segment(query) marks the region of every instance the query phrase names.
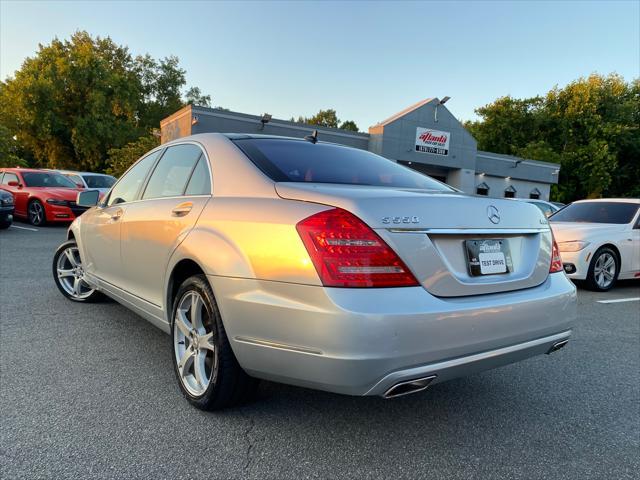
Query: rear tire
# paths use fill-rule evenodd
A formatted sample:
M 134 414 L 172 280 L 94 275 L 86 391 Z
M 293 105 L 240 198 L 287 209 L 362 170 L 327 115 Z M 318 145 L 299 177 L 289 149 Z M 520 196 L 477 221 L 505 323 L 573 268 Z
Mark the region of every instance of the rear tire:
M 47 220 L 44 206 L 40 200 L 35 199 L 29 202 L 28 207 L 28 217 L 29 223 L 35 226 L 41 226 L 45 225 Z
M 240 404 L 251 398 L 257 389 L 258 381 L 251 377 L 241 368 L 230 346 L 212 290 L 204 275 L 195 275 L 184 281 L 180 287 L 173 302 L 171 331 L 172 353 L 172 362 L 178 383 L 185 398 L 194 406 L 203 410 L 217 410 Z
M 596 251 L 591 260 L 586 280 L 586 285 L 588 289 L 596 291 L 607 291 L 614 287 L 617 280 L 620 270 L 621 263 L 617 253 L 612 249 L 608 247 L 601 247 Z

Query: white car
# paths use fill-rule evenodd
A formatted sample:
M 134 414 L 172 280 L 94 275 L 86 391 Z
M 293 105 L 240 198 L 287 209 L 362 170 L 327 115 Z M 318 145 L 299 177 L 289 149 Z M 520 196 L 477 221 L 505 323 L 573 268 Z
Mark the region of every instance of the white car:
M 80 187 L 100 191 L 101 194 L 105 195 L 116 182 L 116 178 L 112 176 L 104 174 L 89 172 L 82 172 L 63 170 L 56 170 L 60 173 L 66 176 Z
M 549 220 L 562 257 L 564 269 L 569 278 L 586 281 L 589 288 L 600 291 L 605 291 L 612 288 L 617 279 L 627 279 L 640 278 L 640 199 L 599 199 L 574 202 L 553 215 Z

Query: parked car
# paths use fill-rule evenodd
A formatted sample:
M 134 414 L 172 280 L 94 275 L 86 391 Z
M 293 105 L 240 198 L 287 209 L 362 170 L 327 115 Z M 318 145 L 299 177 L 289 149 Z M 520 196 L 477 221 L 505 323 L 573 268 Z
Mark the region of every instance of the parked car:
M 570 279 L 585 280 L 590 290 L 605 291 L 611 289 L 618 279 L 640 278 L 640 199 L 599 199 L 578 201 L 568 205 L 550 218 L 551 225 L 558 243 L 565 271 Z
M 13 220 L 14 206 L 14 200 L 12 194 L 4 190 L 0 190 L 0 229 L 6 229 L 11 225 Z
M 513 200 L 526 202 L 534 205 L 540 209 L 544 215 L 548 218 L 560 209 L 561 207 L 556 206 L 554 203 L 542 200 L 536 199 L 513 199 Z
M 134 163 L 99 205 L 97 191 L 80 192 L 77 203 L 93 207 L 71 224 L 66 242 L 54 253 L 53 275 L 60 292 L 71 301 L 88 302 L 107 294 L 170 334 L 172 363 L 182 393 L 194 406 L 215 410 L 239 402 L 254 390 L 258 378 L 351 395 L 375 395 L 391 398 L 423 390 L 431 384 L 553 351 L 567 344 L 576 312 L 576 290 L 565 274 L 547 221 L 537 207 L 521 202 L 467 196 L 415 171 L 367 151 L 306 139 L 243 135 L 201 134 L 164 144 Z
M 27 219 L 32 225 L 39 226 L 49 222 L 70 222 L 87 209 L 76 205 L 76 199 L 78 192 L 84 189 L 79 188 L 66 177 L 56 172 L 44 170 L 21 168 L 5 168 L 0 170 L 0 188 L 11 193 L 14 197 L 15 207 L 15 216 Z
M 559 202 L 549 202 L 556 206 L 560 209 L 564 208 L 566 205 L 566 204 Z
M 79 187 L 89 189 L 96 189 L 103 195 L 107 193 L 111 187 L 115 184 L 116 178 L 112 176 L 104 174 L 88 172 L 81 172 L 65 170 L 55 170 L 58 172 L 66 176 L 71 180 Z

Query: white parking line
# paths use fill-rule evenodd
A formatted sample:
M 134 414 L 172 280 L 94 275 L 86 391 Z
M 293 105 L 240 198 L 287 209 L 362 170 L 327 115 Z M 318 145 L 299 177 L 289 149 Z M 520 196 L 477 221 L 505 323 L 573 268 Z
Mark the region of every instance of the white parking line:
M 38 231 L 38 229 L 26 227 L 17 226 L 15 225 L 11 225 L 11 228 L 15 228 L 20 229 L 31 231 Z
M 626 298 L 607 300 L 602 300 L 596 302 L 598 303 L 607 304 L 614 303 L 618 303 L 636 301 L 640 301 L 640 297 L 635 297 L 631 298 Z

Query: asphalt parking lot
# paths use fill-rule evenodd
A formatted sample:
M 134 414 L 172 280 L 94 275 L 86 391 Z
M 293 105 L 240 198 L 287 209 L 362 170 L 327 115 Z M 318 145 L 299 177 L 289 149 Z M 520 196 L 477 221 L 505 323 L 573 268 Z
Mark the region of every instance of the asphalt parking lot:
M 16 228 L 0 231 L 0 340 L 1 478 L 31 478 L 467 478 L 637 478 L 640 459 L 640 302 L 597 303 L 601 300 L 640 297 L 640 283 L 623 283 L 605 295 L 579 290 L 579 317 L 570 346 L 552 355 L 535 358 L 514 365 L 434 386 L 424 393 L 388 401 L 377 398 L 355 398 L 262 382 L 257 400 L 238 409 L 206 414 L 191 407 L 181 398 L 171 366 L 169 337 L 117 303 L 75 304 L 64 299 L 53 283 L 50 263 L 55 247 L 65 239 L 65 227 L 48 227 L 30 230 L 27 224 L 16 223 Z

